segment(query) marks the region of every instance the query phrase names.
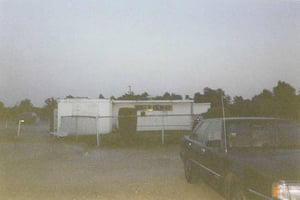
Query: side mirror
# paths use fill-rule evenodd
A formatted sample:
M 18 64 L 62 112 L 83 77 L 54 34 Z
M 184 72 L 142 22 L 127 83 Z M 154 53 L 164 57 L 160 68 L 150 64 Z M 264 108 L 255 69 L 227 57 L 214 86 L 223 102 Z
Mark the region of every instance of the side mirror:
M 207 141 L 206 144 L 207 147 L 221 147 L 221 140 L 210 140 L 212 141 Z

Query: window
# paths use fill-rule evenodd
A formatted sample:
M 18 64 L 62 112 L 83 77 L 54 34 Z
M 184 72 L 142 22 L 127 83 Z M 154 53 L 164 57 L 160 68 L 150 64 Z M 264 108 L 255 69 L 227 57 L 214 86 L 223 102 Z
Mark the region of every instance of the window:
M 145 117 L 146 115 L 145 111 L 142 111 L 140 115 L 142 116 L 140 117 Z
M 230 148 L 231 147 L 255 147 L 270 146 L 274 146 L 275 138 L 275 131 L 273 126 L 271 122 L 264 120 L 243 120 L 241 121 L 233 121 L 229 123 L 227 123 L 227 135 Z
M 202 143 L 205 144 L 206 132 L 207 128 L 209 124 L 209 122 L 208 121 L 204 121 L 203 123 L 199 125 L 195 132 L 195 133 L 197 136 L 197 140 Z
M 218 120 L 214 121 L 212 121 L 209 125 L 207 129 L 207 136 L 206 141 L 211 141 L 220 140 L 221 142 L 222 125 L 222 121 Z
M 135 108 L 139 111 L 171 111 L 173 110 L 173 106 L 171 105 L 136 105 Z
M 298 127 L 291 123 L 283 121 L 278 124 L 279 132 L 277 138 L 277 145 L 280 147 L 285 147 L 300 146 L 300 130 Z

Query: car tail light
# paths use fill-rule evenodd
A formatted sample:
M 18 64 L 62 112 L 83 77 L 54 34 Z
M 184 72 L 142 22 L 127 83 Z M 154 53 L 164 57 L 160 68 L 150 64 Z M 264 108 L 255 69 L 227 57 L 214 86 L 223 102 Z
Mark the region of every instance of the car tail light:
M 274 199 L 283 200 L 300 200 L 300 182 L 298 181 L 279 181 L 281 182 L 274 183 L 272 187 L 272 196 Z
M 288 186 L 285 182 L 277 182 L 279 183 L 274 183 L 272 187 L 272 197 L 276 199 L 283 200 L 290 200 L 290 198 Z

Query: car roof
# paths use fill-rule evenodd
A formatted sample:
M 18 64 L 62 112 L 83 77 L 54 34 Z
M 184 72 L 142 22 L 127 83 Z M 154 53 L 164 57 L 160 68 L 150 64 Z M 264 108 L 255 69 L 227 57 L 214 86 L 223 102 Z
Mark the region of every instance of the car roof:
M 286 120 L 284 119 L 272 117 L 226 117 L 224 118 L 208 118 L 204 120 Z

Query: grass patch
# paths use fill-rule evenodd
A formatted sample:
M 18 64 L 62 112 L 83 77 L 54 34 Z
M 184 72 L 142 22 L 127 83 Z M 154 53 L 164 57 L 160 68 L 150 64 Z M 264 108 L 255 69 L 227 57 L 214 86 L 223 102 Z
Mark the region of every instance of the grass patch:
M 17 135 L 17 133 L 16 129 L 1 129 L 0 132 L 0 142 L 14 142 L 18 140 Z

